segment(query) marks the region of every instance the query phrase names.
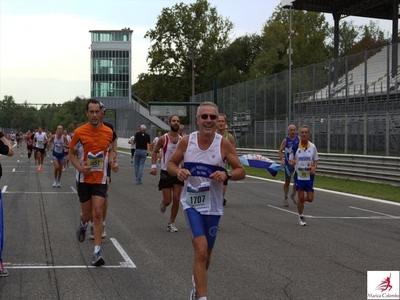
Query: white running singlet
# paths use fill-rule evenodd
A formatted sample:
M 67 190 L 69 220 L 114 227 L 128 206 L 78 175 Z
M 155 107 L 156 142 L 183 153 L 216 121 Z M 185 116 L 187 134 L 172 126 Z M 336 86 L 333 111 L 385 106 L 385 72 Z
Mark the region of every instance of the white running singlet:
M 175 151 L 179 142 L 182 138 L 179 134 L 178 137 L 178 142 L 173 144 L 167 132 L 164 136 L 165 136 L 165 141 L 164 146 L 161 148 L 162 154 L 161 169 L 167 171 L 167 164 L 171 156 Z
M 183 209 L 194 208 L 203 215 L 223 215 L 223 183 L 209 178 L 209 175 L 218 170 L 223 171 L 225 166 L 221 153 L 221 142 L 223 137 L 216 133 L 214 139 L 209 148 L 205 150 L 201 150 L 198 145 L 198 133 L 197 131 L 190 134 L 187 148 L 184 155 L 184 168 L 188 169 L 193 174 L 184 181 L 184 186 L 182 190 L 180 200 L 183 206 Z

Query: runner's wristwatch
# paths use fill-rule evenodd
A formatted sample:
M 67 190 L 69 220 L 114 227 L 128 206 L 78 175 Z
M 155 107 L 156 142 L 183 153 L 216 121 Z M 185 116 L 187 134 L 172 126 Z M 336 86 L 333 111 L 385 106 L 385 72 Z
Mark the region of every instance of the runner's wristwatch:
M 229 170 L 225 169 L 226 174 L 228 178 L 229 179 L 230 179 L 232 175 L 231 174 L 231 170 Z

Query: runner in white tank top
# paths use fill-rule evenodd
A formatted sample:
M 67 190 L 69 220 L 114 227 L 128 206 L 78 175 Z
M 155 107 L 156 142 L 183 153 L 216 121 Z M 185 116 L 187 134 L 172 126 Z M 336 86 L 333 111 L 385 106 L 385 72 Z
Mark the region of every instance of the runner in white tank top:
M 172 155 L 167 165 L 167 170 L 170 175 L 175 176 L 180 180 L 185 182 L 184 188 L 181 194 L 181 198 L 187 222 L 191 233 L 194 252 L 193 274 L 192 281 L 194 286 L 191 292 L 191 299 L 207 300 L 207 270 L 210 264 L 211 256 L 218 230 L 219 221 L 223 211 L 223 183 L 226 179 L 239 180 L 245 178 L 245 171 L 239 160 L 235 149 L 229 141 L 216 133 L 218 110 L 217 106 L 211 102 L 202 102 L 198 108 L 196 119 L 199 131 L 182 138 L 176 150 Z M 225 158 L 232 168 L 231 173 L 225 169 Z M 178 168 L 183 160 L 184 168 Z
M 172 199 L 172 204 L 169 222 L 167 225 L 167 231 L 173 232 L 177 232 L 178 230 L 175 224 L 175 219 L 179 210 L 179 198 L 182 188 L 183 182 L 178 180 L 176 176 L 171 176 L 167 171 L 167 164 L 171 156 L 176 149 L 179 142 L 182 138 L 178 133 L 180 126 L 180 121 L 178 116 L 174 115 L 169 118 L 170 131 L 164 135 L 159 137 L 157 143 L 154 147 L 152 155 L 152 166 L 150 174 L 155 175 L 157 174 L 157 167 L 156 162 L 158 153 L 161 153 L 161 168 L 159 184 L 158 186 L 163 195 L 163 198 L 160 204 L 160 210 L 163 214 L 166 210 L 166 207 L 169 206 Z

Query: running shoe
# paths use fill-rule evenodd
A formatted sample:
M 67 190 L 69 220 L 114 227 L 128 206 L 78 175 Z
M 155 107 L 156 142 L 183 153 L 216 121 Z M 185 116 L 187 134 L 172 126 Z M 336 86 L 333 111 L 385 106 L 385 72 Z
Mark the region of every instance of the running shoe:
M 307 225 L 305 221 L 305 218 L 302 216 L 300 216 L 298 220 L 298 225 L 302 226 L 306 226 Z
M 57 185 L 57 181 L 55 180 L 52 185 L 53 188 L 54 186 L 54 189 Z
M 2 262 L 0 260 L 0 277 L 5 277 L 9 275 L 8 269 L 7 271 L 3 266 Z
M 94 240 L 94 234 L 93 223 L 92 223 L 88 226 L 90 226 L 90 230 L 89 237 L 91 240 Z
M 42 172 L 42 166 L 40 164 L 38 167 L 38 172 Z
M 28 162 L 30 162 L 30 158 L 28 158 Z
M 166 207 L 163 202 L 164 201 L 161 201 L 160 208 L 161 213 L 165 213 L 166 209 Z
M 193 288 L 190 294 L 190 296 L 189 300 L 198 300 L 199 298 L 198 299 L 196 288 Z
M 189 300 L 198 300 L 197 292 L 195 284 L 194 276 L 192 275 L 191 281 L 192 281 L 193 288 L 190 294 L 190 296 Z
M 285 197 L 284 202 L 284 207 L 289 207 L 289 203 L 287 197 Z
M 291 198 L 294 204 L 297 205 L 297 199 L 295 198 L 295 194 L 291 194 L 290 198 Z
M 224 198 L 223 202 L 223 206 L 225 206 L 227 202 L 225 198 Z
M 178 232 L 178 230 L 174 223 L 168 223 L 167 230 L 167 231 L 174 232 Z
M 64 173 L 66 170 L 65 166 L 62 170 Z
M 103 223 L 103 230 L 102 235 L 102 239 L 106 238 L 107 234 L 105 230 L 106 225 Z
M 102 256 L 101 255 L 101 250 L 99 250 L 99 251 L 93 254 L 93 257 L 92 266 L 100 266 L 105 264 L 105 262 Z
M 85 240 L 87 227 L 88 225 L 87 223 L 85 224 L 82 223 L 82 221 L 80 221 L 79 229 L 77 231 L 77 237 L 79 242 L 83 242 Z
M 61 185 L 58 181 L 57 186 L 59 188 L 61 188 Z

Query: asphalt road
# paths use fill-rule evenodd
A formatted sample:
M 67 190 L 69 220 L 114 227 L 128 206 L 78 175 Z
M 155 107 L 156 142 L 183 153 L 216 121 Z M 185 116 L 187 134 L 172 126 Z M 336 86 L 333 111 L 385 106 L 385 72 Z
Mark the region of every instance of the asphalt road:
M 15 147 L 16 153 L 12 158 L 0 156 L 4 174 L 0 182 L 3 193 L 5 240 L 3 260 L 11 275 L 0 279 L 0 299 L 172 299 L 189 299 L 193 253 L 183 214 L 180 210 L 176 223 L 180 232 L 172 233 L 166 231 L 170 209 L 163 215 L 159 210 L 161 195 L 157 187 L 159 177 L 150 175 L 150 158 L 146 163 L 142 185 L 135 185 L 134 170 L 129 154 L 119 153 L 120 172 L 112 175 L 112 182 L 109 191 L 109 207 L 106 223 L 107 237 L 102 244 L 102 252 L 107 265 L 97 268 L 91 267 L 93 241 L 78 242 L 75 234 L 78 224 L 80 208 L 75 188 L 75 169 L 70 166 L 62 176 L 62 188 L 52 188 L 53 168 L 50 158 L 46 158 L 42 174 L 38 172 L 33 161 L 27 162 L 25 150 Z M 221 224 L 209 271 L 208 296 L 210 300 L 241 299 L 367 299 L 367 271 L 376 270 L 400 271 L 400 206 L 386 202 L 317 190 L 314 202 L 306 205 L 305 212 L 308 226 L 298 227 L 296 209 L 292 202 L 289 208 L 283 208 L 281 183 L 246 177 L 242 182 L 229 182 L 226 198 L 228 201 Z

